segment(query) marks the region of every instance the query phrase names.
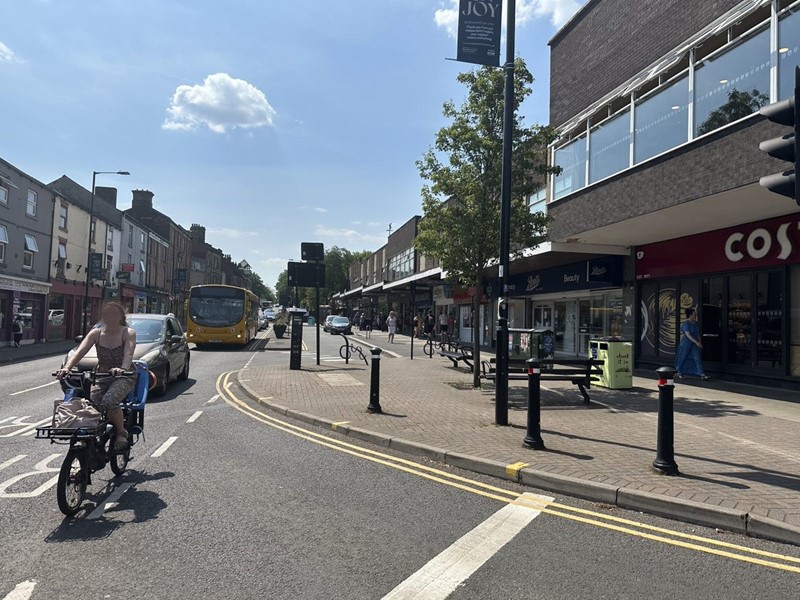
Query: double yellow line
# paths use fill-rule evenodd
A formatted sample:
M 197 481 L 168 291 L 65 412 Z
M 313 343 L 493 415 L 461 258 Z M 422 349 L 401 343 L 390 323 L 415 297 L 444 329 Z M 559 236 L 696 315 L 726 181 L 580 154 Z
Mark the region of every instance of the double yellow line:
M 217 391 L 227 404 L 259 422 L 294 436 L 337 451 L 429 480 L 444 485 L 501 502 L 536 509 L 543 513 L 648 540 L 774 569 L 800 574 L 800 558 L 747 547 L 727 542 L 690 534 L 555 502 L 545 502 L 530 498 L 522 498 L 519 493 L 467 478 L 415 462 L 349 443 L 287 422 L 260 411 L 241 400 L 228 388 L 233 371 L 219 375 L 216 384 Z

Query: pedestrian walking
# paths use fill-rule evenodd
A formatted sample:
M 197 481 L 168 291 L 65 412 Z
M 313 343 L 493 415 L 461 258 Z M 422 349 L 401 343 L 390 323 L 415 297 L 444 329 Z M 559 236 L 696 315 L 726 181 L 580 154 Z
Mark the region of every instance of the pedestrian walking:
M 448 314 L 444 311 L 442 311 L 439 316 L 439 329 L 440 335 L 444 338 L 448 332 L 449 326 L 449 318 Z
M 416 314 L 413 319 L 412 326 L 412 338 L 419 337 L 420 331 L 420 314 Z
M 389 343 L 394 343 L 394 339 L 397 328 L 398 321 L 395 311 L 390 311 L 387 319 L 386 320 L 386 324 L 388 331 L 388 339 Z
M 16 315 L 12 325 L 12 329 L 14 344 L 15 348 L 19 348 L 21 344 L 20 344 L 23 337 L 24 327 L 24 323 L 22 318 L 20 315 Z
M 680 341 L 677 353 L 675 365 L 677 379 L 681 378 L 685 375 L 691 375 L 700 377 L 704 381 L 709 379 L 705 373 L 703 368 L 701 351 L 703 346 L 700 337 L 697 312 L 694 308 L 687 308 L 685 312 L 686 320 L 680 325 Z

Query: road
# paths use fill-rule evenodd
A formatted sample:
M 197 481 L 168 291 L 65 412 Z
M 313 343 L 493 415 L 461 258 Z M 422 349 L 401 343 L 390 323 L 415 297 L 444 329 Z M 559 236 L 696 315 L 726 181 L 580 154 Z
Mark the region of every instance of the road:
M 53 482 L 64 449 L 33 438 L 29 425 L 49 418 L 57 389 L 48 382 L 59 360 L 50 358 L 0 367 L 0 599 L 105 598 L 326 598 L 515 599 L 682 598 L 686 599 L 793 598 L 800 587 L 800 550 L 563 497 L 459 471 L 346 439 L 269 414 L 247 401 L 229 375 L 245 367 L 288 360 L 287 352 L 243 350 L 193 351 L 190 381 L 174 385 L 165 398 L 152 401 L 146 412 L 147 441 L 136 446 L 129 473 L 114 481 L 106 471 L 95 477 L 86 509 L 73 519 L 64 519 L 57 509 Z M 341 338 L 322 336 L 322 360 L 335 362 Z M 313 336 L 308 329 L 306 361 L 313 361 Z

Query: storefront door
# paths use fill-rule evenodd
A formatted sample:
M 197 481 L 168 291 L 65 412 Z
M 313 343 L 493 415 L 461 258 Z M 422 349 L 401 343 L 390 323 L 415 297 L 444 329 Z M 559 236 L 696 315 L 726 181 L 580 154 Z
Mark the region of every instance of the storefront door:
M 572 355 L 576 355 L 576 336 L 577 308 L 576 301 L 573 300 L 555 301 L 553 312 L 553 327 L 555 335 L 556 345 L 556 352 Z
M 553 305 L 549 304 L 535 304 L 533 310 L 533 328 L 548 328 L 552 329 L 553 325 Z

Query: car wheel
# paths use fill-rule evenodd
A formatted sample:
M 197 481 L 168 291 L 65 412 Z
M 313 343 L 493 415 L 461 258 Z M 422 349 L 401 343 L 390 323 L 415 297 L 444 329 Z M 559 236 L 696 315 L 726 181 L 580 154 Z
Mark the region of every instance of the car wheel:
M 158 380 L 158 384 L 154 391 L 154 395 L 158 396 L 162 396 L 166 394 L 168 388 L 170 372 L 169 374 L 169 366 L 167 365 L 164 369 L 163 377 Z
M 187 381 L 189 377 L 190 363 L 190 353 L 187 351 L 184 367 L 183 369 L 177 378 L 177 380 L 182 382 Z

